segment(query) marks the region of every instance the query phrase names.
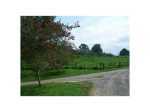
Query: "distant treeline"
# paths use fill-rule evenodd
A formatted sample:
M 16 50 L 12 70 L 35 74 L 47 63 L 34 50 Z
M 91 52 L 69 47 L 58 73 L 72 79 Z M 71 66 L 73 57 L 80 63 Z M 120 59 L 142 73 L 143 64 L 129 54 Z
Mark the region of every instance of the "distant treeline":
M 76 49 L 75 52 L 82 55 L 92 55 L 107 56 L 115 56 L 111 53 L 105 53 L 101 47 L 101 45 L 99 44 L 94 44 L 92 48 L 90 50 L 87 44 L 82 43 L 79 47 L 79 49 Z M 129 54 L 129 50 L 128 50 L 125 48 L 123 48 L 118 54 L 118 55 L 123 56 L 128 56 Z

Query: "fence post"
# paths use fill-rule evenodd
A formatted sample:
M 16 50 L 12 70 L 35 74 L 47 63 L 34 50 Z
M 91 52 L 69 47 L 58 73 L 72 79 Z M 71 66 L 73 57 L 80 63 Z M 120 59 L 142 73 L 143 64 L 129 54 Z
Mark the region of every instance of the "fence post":
M 121 66 L 121 62 L 119 62 L 118 65 L 119 69 Z

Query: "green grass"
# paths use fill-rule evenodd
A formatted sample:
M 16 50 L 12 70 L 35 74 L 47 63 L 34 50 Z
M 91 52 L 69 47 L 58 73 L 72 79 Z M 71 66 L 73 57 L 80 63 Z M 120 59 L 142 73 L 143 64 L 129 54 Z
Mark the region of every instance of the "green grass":
M 57 70 L 46 70 L 40 73 L 41 80 L 48 79 L 63 77 L 69 76 L 73 76 L 77 75 L 93 73 L 98 72 L 107 71 L 121 68 L 128 67 L 129 61 L 129 57 L 125 56 L 113 57 L 106 57 L 102 56 L 104 57 L 92 56 L 77 56 L 68 66 L 76 65 L 79 68 L 73 68 Z M 22 69 L 21 72 L 21 82 L 29 81 L 33 81 L 37 79 L 35 79 L 35 74 L 32 70 L 28 69 Z M 96 69 L 92 69 L 95 67 L 99 64 L 104 62 L 105 66 L 104 70 Z M 118 62 L 125 63 L 125 64 L 118 68 Z M 85 66 L 86 64 L 87 69 L 80 69 L 79 67 Z
M 118 62 L 125 63 L 127 66 L 129 63 L 129 57 L 127 56 L 116 56 L 112 57 L 104 56 L 92 56 L 88 55 L 90 56 L 77 56 L 75 60 L 70 63 L 70 65 L 75 65 L 73 64 L 82 65 L 80 66 L 85 65 L 89 67 L 97 65 L 101 63 L 103 63 L 107 66 L 106 67 L 112 64 L 116 64 L 115 63 L 117 64 Z
M 98 70 L 91 70 L 93 69 L 89 70 L 85 70 L 81 69 L 83 70 L 73 69 L 64 69 L 62 70 L 58 70 L 60 71 L 54 70 L 47 70 L 43 72 L 40 73 L 40 76 L 41 80 L 47 79 L 60 78 L 60 77 L 73 76 L 77 75 L 86 74 L 92 73 L 99 72 Z M 22 70 L 21 73 L 21 81 L 24 82 L 28 81 L 32 81 L 36 80 L 35 73 L 31 70 Z
M 84 82 L 80 83 L 54 83 L 44 84 L 40 87 L 36 85 L 21 86 L 21 96 L 88 96 L 90 88 L 91 88 L 91 84 L 89 83 Z

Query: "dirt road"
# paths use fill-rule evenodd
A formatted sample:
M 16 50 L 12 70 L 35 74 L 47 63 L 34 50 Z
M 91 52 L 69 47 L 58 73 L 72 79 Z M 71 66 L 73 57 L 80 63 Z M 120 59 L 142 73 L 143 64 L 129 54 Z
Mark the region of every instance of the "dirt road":
M 76 82 L 87 81 L 92 83 L 93 85 L 93 87 L 90 95 L 95 96 L 128 96 L 129 94 L 129 70 L 127 69 L 122 69 L 120 70 L 116 70 L 107 72 L 95 73 L 85 75 L 73 76 L 62 78 L 53 79 L 47 80 L 42 80 L 42 83 L 59 82 Z M 30 81 L 32 82 L 26 82 L 20 84 L 22 85 L 26 85 L 35 84 L 38 82 L 34 81 Z

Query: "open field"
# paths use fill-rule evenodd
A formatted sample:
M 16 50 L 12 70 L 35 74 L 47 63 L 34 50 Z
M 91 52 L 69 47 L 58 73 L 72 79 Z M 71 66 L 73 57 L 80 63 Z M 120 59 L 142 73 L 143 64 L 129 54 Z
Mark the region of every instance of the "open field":
M 107 56 L 101 56 L 87 55 L 88 56 L 77 55 L 77 56 L 70 64 L 69 63 L 70 67 L 74 67 L 76 69 L 81 69 L 79 68 L 83 69 L 81 68 L 85 69 L 83 68 L 87 69 L 85 68 L 90 69 L 100 69 L 98 68 L 96 67 L 101 67 L 101 65 L 104 65 L 104 69 L 115 68 L 121 67 L 124 66 L 128 66 L 129 64 L 129 57 L 127 56 L 115 56 L 111 57 Z M 118 65 L 119 64 L 121 65 Z
M 91 87 L 91 84 L 89 83 L 47 83 L 49 84 L 44 84 L 40 87 L 36 85 L 21 86 L 21 96 L 85 96 L 89 95 L 89 91 Z
M 72 62 L 64 67 L 64 69 L 54 70 L 47 69 L 47 70 L 41 72 L 40 75 L 41 80 L 48 79 L 50 79 L 62 77 L 72 76 L 84 74 L 95 73 L 97 72 L 108 71 L 123 68 L 128 67 L 129 63 L 129 59 L 126 55 L 126 57 L 107 57 L 89 56 L 77 56 Z M 21 80 L 22 82 L 27 81 L 32 81 L 36 80 L 35 75 L 35 73 L 30 69 L 22 69 L 21 72 Z

